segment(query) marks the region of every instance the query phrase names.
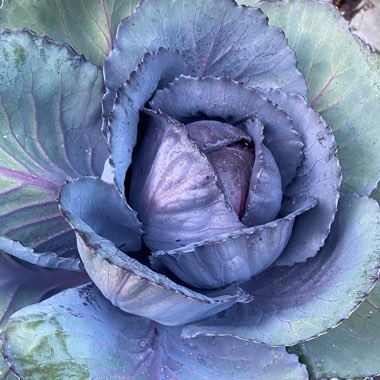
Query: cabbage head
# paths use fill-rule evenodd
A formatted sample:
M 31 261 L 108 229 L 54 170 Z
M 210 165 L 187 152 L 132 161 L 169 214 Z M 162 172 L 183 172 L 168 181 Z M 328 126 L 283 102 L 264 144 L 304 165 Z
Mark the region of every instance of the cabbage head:
M 1 338 L 0 379 L 307 379 L 368 377 L 380 374 L 380 350 L 379 239 L 380 217 L 375 191 L 379 178 L 380 58 L 353 34 L 334 6 L 323 0 L 264 1 L 254 6 L 255 1 L 211 0 L 88 0 L 5 0 L 0 10 L 0 160 L 0 324 Z

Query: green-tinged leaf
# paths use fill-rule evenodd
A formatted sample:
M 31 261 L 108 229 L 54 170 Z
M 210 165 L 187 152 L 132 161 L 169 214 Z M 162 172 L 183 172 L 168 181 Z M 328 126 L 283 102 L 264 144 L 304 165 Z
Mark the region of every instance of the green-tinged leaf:
M 289 380 L 308 379 L 305 367 L 299 363 L 296 356 L 287 354 L 284 348 L 273 348 L 244 341 L 229 337 L 204 337 L 187 340 L 180 337 L 181 328 L 168 328 L 141 317 L 123 313 L 104 298 L 93 284 L 65 291 L 37 305 L 30 306 L 13 315 L 4 333 L 4 350 L 13 370 L 23 379 L 141 379 L 161 380 L 166 379 L 197 380 L 243 379 L 276 379 Z
M 347 378 L 362 378 L 380 373 L 380 286 L 379 283 L 359 308 L 351 315 L 349 319 L 343 322 L 340 326 L 317 338 L 289 348 L 289 352 L 295 353 L 300 356 L 303 363 L 307 364 L 310 375 L 314 379 L 321 379 L 334 377 Z
M 0 253 L 0 331 L 4 328 L 9 318 L 12 314 L 25 306 L 38 302 L 55 293 L 72 286 L 76 286 L 84 283 L 88 281 L 88 277 L 86 274 L 73 272 L 64 270 L 50 270 L 30 265 L 21 261 L 17 261 L 11 257 Z M 8 370 L 8 366 L 0 354 L 0 379 L 10 379 L 14 378 Z M 0 341 L 0 349 L 2 344 Z
M 101 109 L 100 102 L 103 90 L 103 85 L 101 69 L 90 63 L 66 46 L 58 44 L 27 31 L 23 30 L 16 32 L 3 31 L 0 36 L 0 235 L 15 241 L 0 240 L 0 250 L 28 261 L 49 266 L 75 267 L 76 263 L 60 265 L 54 257 L 77 257 L 75 236 L 70 227 L 60 214 L 56 200 L 59 188 L 66 180 L 85 175 L 101 175 L 107 154 L 105 141 L 101 131 Z M 40 252 L 53 252 L 58 255 L 48 255 L 51 259 L 36 261 L 36 255 Z
M 17 376 L 10 370 L 9 366 L 1 354 L 0 355 L 0 380 L 17 380 L 20 378 Z M 0 354 L 2 351 L 2 343 L 0 340 Z
M 234 0 L 240 5 L 254 6 L 252 7 L 257 6 L 257 4 L 261 1 L 259 0 Z
M 380 186 L 378 186 L 377 189 L 375 189 L 371 195 L 371 197 L 372 197 L 378 201 L 380 204 Z
M 242 287 L 255 298 L 248 304 L 235 305 L 223 312 L 199 322 L 184 327 L 185 336 L 194 336 L 208 334 L 224 335 L 228 334 L 273 345 L 292 345 L 320 334 L 335 326 L 349 315 L 368 294 L 374 285 L 379 272 L 378 267 L 380 259 L 379 238 L 380 214 L 377 202 L 367 197 L 359 197 L 352 195 L 346 195 L 341 197 L 336 218 L 332 226 L 331 233 L 326 243 L 317 256 L 299 264 L 271 268 L 255 277 Z
M 14 30 L 22 28 L 28 28 L 39 34 L 45 34 L 56 41 L 69 44 L 95 64 L 102 64 L 112 47 L 117 27 L 120 21 L 131 14 L 139 0 L 27 0 L 4 0 L 3 5 L 0 9 L 0 27 Z
M 12 372 L 11 371 L 7 363 L 4 358 L 0 354 L 0 379 L 3 380 L 17 380 L 20 378 L 17 376 Z M 0 352 L 2 352 L 2 343 L 0 340 Z
M 17 380 L 20 378 L 17 376 L 12 372 L 11 371 L 6 361 L 1 356 L 0 359 L 0 379 L 3 380 Z M 2 343 L 0 341 L 0 352 L 2 348 Z
M 378 123 L 380 112 L 380 56 L 369 52 L 351 33 L 347 23 L 334 6 L 326 1 L 304 0 L 290 0 L 286 1 L 271 1 L 260 3 L 261 8 L 269 16 L 270 24 L 283 29 L 290 45 L 295 50 L 298 61 L 298 68 L 304 75 L 308 88 L 308 98 L 314 108 L 321 113 L 326 122 L 332 125 L 336 140 L 340 147 L 339 158 L 343 171 L 343 179 L 344 189 L 354 191 L 361 195 L 368 195 L 376 187 L 380 171 L 380 135 L 378 131 Z

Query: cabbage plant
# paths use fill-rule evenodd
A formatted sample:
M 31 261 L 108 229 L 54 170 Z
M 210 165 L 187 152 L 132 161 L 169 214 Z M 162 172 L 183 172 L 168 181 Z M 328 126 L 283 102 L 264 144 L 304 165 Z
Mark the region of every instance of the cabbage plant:
M 337 10 L 329 2 L 314 0 L 265 1 L 254 6 L 254 1 L 204 0 L 104 0 L 100 1 L 48 0 L 5 0 L 0 12 L 0 153 L 0 319 L 2 354 L 0 376 L 5 379 L 302 379 L 369 377 L 379 373 L 380 321 L 379 277 L 379 205 L 371 196 L 379 181 L 380 60 L 351 31 Z

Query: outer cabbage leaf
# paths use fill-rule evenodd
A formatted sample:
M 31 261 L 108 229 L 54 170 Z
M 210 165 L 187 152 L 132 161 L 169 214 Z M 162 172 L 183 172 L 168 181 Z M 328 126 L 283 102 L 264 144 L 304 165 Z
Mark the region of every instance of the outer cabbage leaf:
M 204 337 L 187 340 L 180 337 L 180 328 L 168 328 L 143 318 L 123 313 L 109 303 L 93 285 L 87 285 L 79 288 L 65 291 L 39 304 L 28 307 L 13 315 L 4 334 L 5 339 L 4 350 L 11 363 L 13 370 L 23 378 L 43 379 L 47 376 L 52 379 L 72 378 L 85 380 L 89 378 L 168 379 L 187 379 L 192 380 L 230 378 L 248 379 L 257 378 L 261 380 L 279 378 L 286 380 L 308 379 L 305 367 L 299 363 L 296 356 L 287 354 L 284 348 L 272 348 L 227 337 Z
M 134 212 L 126 206 L 122 198 L 113 185 L 105 183 L 96 178 L 86 177 L 66 185 L 62 188 L 60 196 L 60 204 L 64 215 L 77 234 L 78 248 L 85 267 L 90 277 L 106 297 L 115 305 L 125 311 L 151 319 L 166 325 L 180 325 L 212 315 L 231 306 L 237 302 L 249 302 L 250 298 L 236 286 L 211 292 L 206 295 L 191 290 L 172 281 L 167 277 L 155 272 L 132 257 L 140 254 L 132 251 L 139 249 L 141 229 Z M 116 230 L 120 238 L 113 236 L 113 240 L 120 243 L 124 252 L 118 249 L 112 241 L 105 238 L 114 235 Z M 123 226 L 121 222 L 127 218 L 128 222 Z M 102 218 L 94 218 L 95 214 L 102 215 Z M 140 256 L 141 261 L 145 258 Z
M 374 285 L 378 275 L 378 267 L 380 252 L 378 248 L 378 229 L 380 222 L 380 214 L 377 202 L 366 197 L 347 195 L 340 199 L 337 215 L 332 227 L 331 233 L 324 247 L 317 256 L 303 263 L 296 264 L 291 267 L 284 266 L 271 268 L 254 278 L 243 287 L 255 298 L 249 305 L 235 305 L 224 312 L 184 328 L 184 336 L 194 336 L 202 334 L 228 334 L 273 345 L 291 345 L 322 333 L 347 318 L 350 314 L 367 295 Z
M 3 0 L 0 10 L 0 27 L 11 29 L 29 28 L 39 34 L 45 34 L 56 41 L 68 44 L 84 55 L 95 64 L 102 64 L 112 48 L 117 26 L 122 19 L 130 15 L 137 4 L 138 0 L 85 0 L 81 1 L 73 0 L 30 0 L 26 2 L 22 0 Z
M 0 93 L 0 234 L 6 237 L 0 239 L 0 250 L 40 265 L 75 269 L 79 268 L 75 237 L 73 232 L 60 213 L 56 199 L 59 188 L 66 180 L 83 175 L 101 175 L 107 154 L 105 141 L 100 130 L 101 120 L 100 100 L 103 88 L 101 70 L 66 46 L 54 43 L 45 37 L 41 38 L 30 32 L 23 30 L 14 33 L 7 31 L 0 34 L 0 41 L 2 48 L 0 54 L 0 79 L 2 84 Z
M 298 61 L 298 67 L 307 82 L 308 98 L 314 108 L 321 113 L 325 121 L 333 127 L 335 137 L 339 147 L 339 158 L 343 171 L 343 190 L 353 191 L 361 195 L 368 195 L 377 186 L 380 170 L 380 157 L 379 153 L 380 134 L 376 132 L 380 110 L 380 56 L 372 53 L 351 34 L 348 24 L 334 6 L 325 1 L 307 0 L 289 0 L 287 1 L 271 1 L 260 3 L 261 8 L 268 16 L 271 24 L 283 29 L 289 44 L 295 50 Z
M 73 257 L 64 257 L 54 252 L 36 252 L 33 248 L 27 247 L 17 241 L 4 237 L 0 237 L 0 252 L 2 252 L 26 261 L 33 264 L 43 267 L 52 268 L 67 269 L 75 271 L 83 271 L 83 265 L 79 257 L 76 252 Z
M 141 236 L 143 232 L 141 224 L 137 219 L 136 213 L 126 204 L 115 190 L 114 186 L 94 177 L 83 177 L 63 186 L 60 191 L 59 198 L 60 207 L 64 216 L 72 215 L 80 218 L 92 229 L 99 235 L 112 241 L 118 249 L 127 252 L 139 251 L 141 248 Z
M 5 360 L 6 359 L 0 358 L 0 379 L 3 380 L 19 380 L 19 377 L 14 374 L 10 369 L 9 366 Z M 2 350 L 2 344 L 0 340 L 0 353 Z
M 378 283 L 368 297 L 350 317 L 339 326 L 316 339 L 302 343 L 296 346 L 289 348 L 289 351 L 297 354 L 301 357 L 301 361 L 307 364 L 310 375 L 316 379 L 337 377 L 350 378 L 365 378 L 370 375 L 374 376 L 380 373 L 380 336 L 379 332 L 380 328 L 380 284 Z
M 0 332 L 5 326 L 9 318 L 12 314 L 25 306 L 39 302 L 47 297 L 59 292 L 64 289 L 82 284 L 89 281 L 89 277 L 85 274 L 62 270 L 51 270 L 37 267 L 15 259 L 5 254 L 0 253 Z M 8 365 L 0 354 L 0 379 L 11 379 L 15 378 L 9 371 Z M 2 343 L 0 340 L 0 351 Z
M 281 31 L 267 26 L 267 20 L 260 10 L 238 6 L 232 0 L 222 0 L 212 3 L 199 0 L 189 1 L 185 0 L 160 2 L 146 0 L 141 2 L 135 13 L 120 24 L 114 44 L 115 48 L 105 62 L 105 73 L 107 90 L 114 91 L 127 79 L 147 51 L 153 52 L 161 48 L 180 51 L 190 66 L 194 75 L 198 77 L 208 75 L 221 76 L 225 75 L 253 86 L 273 87 L 304 94 L 306 90 L 304 80 L 295 68 L 295 57 L 293 51 L 289 49 Z

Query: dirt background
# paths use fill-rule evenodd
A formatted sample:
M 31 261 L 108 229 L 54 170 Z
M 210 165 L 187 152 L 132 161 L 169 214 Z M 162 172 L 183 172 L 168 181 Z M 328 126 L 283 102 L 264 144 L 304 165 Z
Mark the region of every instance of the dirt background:
M 380 51 L 380 0 L 333 0 L 333 3 L 338 7 L 345 18 L 351 22 L 352 29 L 359 32 L 359 33 L 374 50 Z

